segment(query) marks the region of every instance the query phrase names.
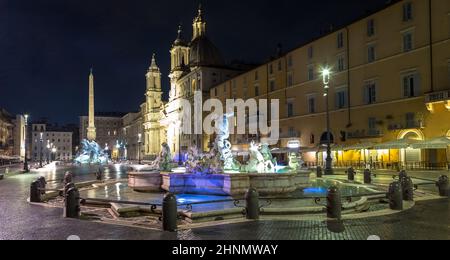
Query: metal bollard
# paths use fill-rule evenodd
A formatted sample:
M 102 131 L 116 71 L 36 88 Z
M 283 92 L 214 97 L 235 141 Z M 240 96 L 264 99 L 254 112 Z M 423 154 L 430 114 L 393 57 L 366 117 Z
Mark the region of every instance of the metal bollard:
M 246 218 L 251 220 L 255 220 L 259 219 L 260 212 L 259 201 L 259 194 L 256 189 L 252 188 L 250 188 L 246 193 L 245 197 L 246 199 Z
M 401 185 L 399 181 L 394 181 L 396 182 L 391 183 L 389 187 L 389 191 L 388 195 L 390 208 L 392 210 L 403 210 L 403 198 L 402 189 Z
M 439 189 L 439 195 L 443 197 L 448 197 L 450 193 L 449 190 L 449 179 L 447 176 L 443 175 L 438 179 L 438 181 L 436 184 L 436 185 Z
M 327 217 L 330 218 L 337 219 L 341 219 L 342 210 L 342 206 L 340 190 L 337 186 L 333 186 L 328 189 L 327 198 Z
M 163 230 L 166 231 L 173 232 L 177 231 L 178 214 L 177 203 L 177 199 L 175 195 L 171 193 L 169 193 L 164 197 L 162 205 L 162 214 Z
M 70 188 L 67 192 L 65 199 L 65 203 L 64 212 L 63 214 L 65 218 L 79 218 L 80 214 L 80 198 L 78 189 L 74 188 Z
M 36 180 L 38 181 L 40 185 L 39 189 L 40 187 L 40 191 L 43 196 L 46 193 L 45 188 L 46 190 L 46 185 L 47 183 L 44 177 L 40 176 L 42 177 L 40 177 Z
M 322 167 L 318 166 L 317 165 L 316 173 L 316 177 L 318 178 L 322 178 L 323 174 L 323 170 Z
M 350 181 L 354 181 L 355 179 L 355 172 L 353 168 L 351 167 L 352 168 L 348 168 L 347 173 L 349 182 Z
M 414 201 L 414 185 L 411 178 L 409 177 L 403 177 L 400 181 L 402 189 L 402 195 L 404 200 L 407 201 Z
M 371 184 L 372 182 L 372 176 L 371 176 L 372 174 L 370 170 L 368 169 L 367 168 L 364 172 L 364 183 L 367 184 Z
M 30 186 L 30 202 L 34 203 L 38 203 L 42 202 L 41 197 L 41 193 L 39 189 L 40 187 L 40 182 L 36 180 L 37 181 L 32 182 Z

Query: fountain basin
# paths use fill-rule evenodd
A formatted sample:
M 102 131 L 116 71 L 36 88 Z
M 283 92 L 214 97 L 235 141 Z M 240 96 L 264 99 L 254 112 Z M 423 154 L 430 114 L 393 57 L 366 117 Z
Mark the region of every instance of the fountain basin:
M 249 188 L 256 188 L 261 195 L 278 195 L 291 193 L 299 188 L 309 186 L 309 171 L 292 173 L 248 174 L 218 174 L 206 175 L 192 174 L 162 173 L 162 189 L 176 194 L 191 194 L 212 195 L 235 196 L 241 196 L 245 194 Z
M 141 192 L 157 192 L 161 191 L 162 181 L 162 177 L 160 172 L 158 171 L 152 171 L 150 172 L 132 172 L 128 173 L 128 186 L 134 190 L 134 191 Z

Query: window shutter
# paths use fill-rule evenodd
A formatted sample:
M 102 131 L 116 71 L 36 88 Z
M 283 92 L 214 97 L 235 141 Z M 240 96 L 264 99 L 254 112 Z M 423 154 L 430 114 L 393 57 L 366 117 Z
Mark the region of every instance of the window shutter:
M 409 85 L 408 76 L 404 76 L 403 79 L 403 97 L 409 97 Z
M 364 88 L 363 95 L 363 99 L 365 104 L 369 104 L 369 85 L 365 85 Z
M 417 72 L 414 76 L 414 88 L 415 96 L 420 96 L 421 94 L 421 89 L 420 84 L 421 86 L 420 78 L 420 74 L 418 73 Z

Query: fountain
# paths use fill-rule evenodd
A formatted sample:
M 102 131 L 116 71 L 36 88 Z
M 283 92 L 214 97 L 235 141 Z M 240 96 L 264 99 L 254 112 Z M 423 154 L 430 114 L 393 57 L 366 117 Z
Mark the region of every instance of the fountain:
M 213 147 L 209 153 L 200 153 L 196 147 L 191 147 L 188 151 L 185 167 L 171 168 L 173 164 L 170 150 L 167 144 L 162 143 L 162 151 L 158 158 L 148 166 L 144 167 L 138 172 L 129 172 L 129 187 L 136 191 L 145 192 L 168 191 L 174 193 L 233 196 L 243 195 L 250 187 L 255 188 L 262 194 L 273 195 L 291 193 L 299 188 L 309 186 L 309 171 L 301 168 L 303 163 L 297 153 L 289 153 L 289 166 L 279 166 L 272 154 L 268 144 L 259 144 L 251 142 L 249 150 L 249 161 L 245 164 L 239 163 L 233 155 L 229 138 L 229 119 L 232 115 L 226 113 L 216 125 L 217 136 Z
M 94 141 L 84 140 L 81 143 L 81 149 L 78 153 L 76 158 L 74 161 L 79 164 L 106 164 L 109 162 L 109 158 L 108 154 Z

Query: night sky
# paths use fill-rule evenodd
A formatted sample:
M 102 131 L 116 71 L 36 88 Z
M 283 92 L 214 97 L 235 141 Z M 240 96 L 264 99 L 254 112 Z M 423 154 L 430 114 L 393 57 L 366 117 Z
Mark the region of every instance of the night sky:
M 78 122 L 78 116 L 87 114 L 88 75 L 90 67 L 94 65 L 97 111 L 137 111 L 144 99 L 146 71 L 150 64 L 151 56 L 155 51 L 162 73 L 164 89 L 168 90 L 169 50 L 176 37 L 177 28 L 181 21 L 185 29 L 184 37 L 190 40 L 192 32 L 191 25 L 200 1 L 184 0 L 0 0 L 0 106 L 13 113 L 30 113 L 33 118 L 48 117 L 51 121 L 61 123 Z M 240 60 L 254 63 L 263 62 L 276 53 L 276 44 L 281 43 L 285 51 L 318 36 L 332 24 L 339 26 L 363 15 L 368 11 L 382 7 L 387 0 L 318 0 L 312 1 L 282 0 L 232 0 L 222 1 L 202 0 L 206 16 L 208 37 L 219 47 L 227 61 Z

